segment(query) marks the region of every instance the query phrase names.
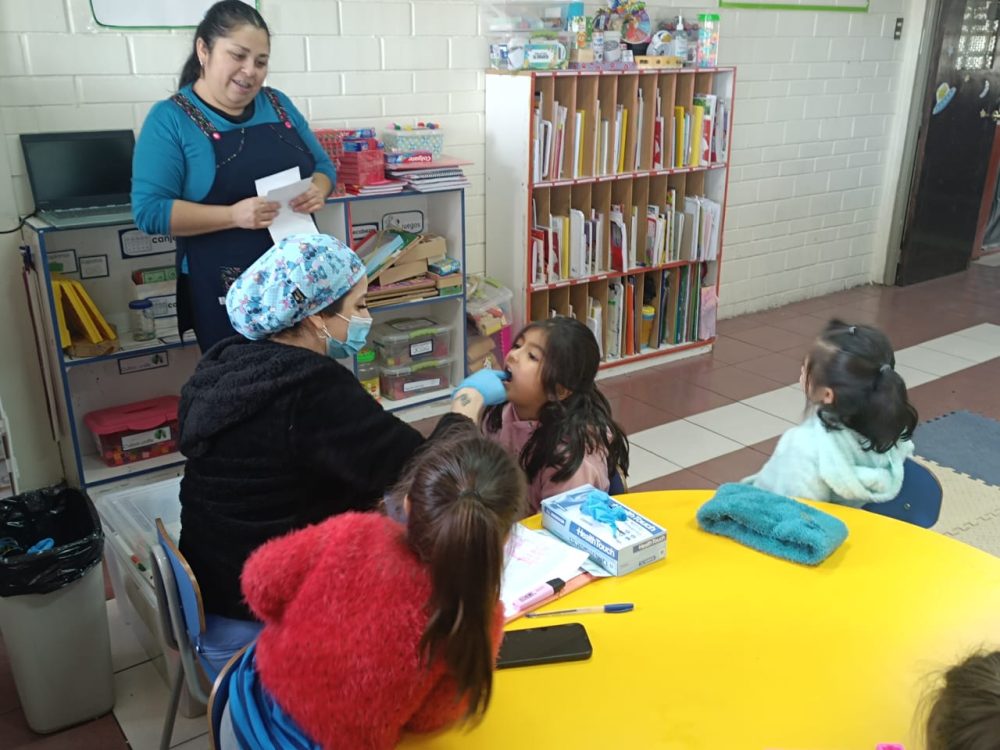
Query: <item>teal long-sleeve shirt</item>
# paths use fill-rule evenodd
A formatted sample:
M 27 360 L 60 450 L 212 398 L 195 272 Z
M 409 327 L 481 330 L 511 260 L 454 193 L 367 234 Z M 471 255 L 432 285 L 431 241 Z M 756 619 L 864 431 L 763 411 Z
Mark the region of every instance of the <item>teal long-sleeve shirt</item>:
M 215 156 L 213 143 L 178 105 L 168 99 L 155 104 L 145 120 L 134 150 L 131 202 L 136 225 L 147 234 L 170 234 L 170 222 L 173 202 L 178 199 L 199 203 L 209 193 L 216 174 Z M 231 122 L 205 106 L 188 84 L 180 90 L 208 119 L 220 133 L 280 120 L 263 90 L 254 99 L 254 117 L 243 123 Z M 292 124 L 316 161 L 315 171 L 326 175 L 333 185 L 336 181 L 335 168 L 301 114 L 285 94 L 275 91 Z

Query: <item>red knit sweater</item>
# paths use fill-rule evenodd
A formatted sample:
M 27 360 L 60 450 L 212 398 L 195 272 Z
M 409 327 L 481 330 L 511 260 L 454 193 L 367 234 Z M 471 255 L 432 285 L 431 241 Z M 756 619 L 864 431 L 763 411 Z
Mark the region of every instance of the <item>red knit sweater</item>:
M 466 701 L 458 702 L 456 687 L 441 659 L 421 667 L 418 643 L 429 619 L 425 607 L 431 590 L 427 570 L 406 545 L 403 526 L 378 514 L 347 513 L 266 543 L 249 557 L 242 574 L 242 589 L 252 611 L 266 624 L 257 643 L 257 665 L 262 683 L 281 706 L 308 735 L 327 750 L 395 747 L 403 731 L 430 732 L 457 721 L 465 711 Z M 494 658 L 498 649 L 502 628 L 502 606 L 497 605 Z

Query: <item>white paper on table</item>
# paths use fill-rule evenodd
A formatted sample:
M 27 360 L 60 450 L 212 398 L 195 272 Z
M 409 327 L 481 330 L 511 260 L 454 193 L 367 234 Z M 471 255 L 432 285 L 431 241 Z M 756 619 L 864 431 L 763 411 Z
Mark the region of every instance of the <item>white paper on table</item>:
M 255 185 L 258 196 L 265 197 L 270 190 L 298 182 L 302 179 L 299 167 L 297 166 L 255 180 Z
M 570 546 L 551 535 L 516 524 L 513 528 L 505 552 L 506 559 L 502 578 L 501 597 L 505 610 L 505 617 L 517 613 L 511 606 L 517 599 L 550 580 L 557 578 L 567 581 L 579 574 L 581 566 L 588 558 L 587 553 Z
M 296 182 L 279 187 L 270 189 L 265 196 L 269 200 L 280 204 L 279 212 L 270 226 L 269 231 L 275 244 L 289 235 L 302 233 L 315 234 L 318 230 L 311 214 L 296 212 L 289 206 L 289 202 L 300 195 L 308 189 L 312 183 L 310 179 L 304 179 Z

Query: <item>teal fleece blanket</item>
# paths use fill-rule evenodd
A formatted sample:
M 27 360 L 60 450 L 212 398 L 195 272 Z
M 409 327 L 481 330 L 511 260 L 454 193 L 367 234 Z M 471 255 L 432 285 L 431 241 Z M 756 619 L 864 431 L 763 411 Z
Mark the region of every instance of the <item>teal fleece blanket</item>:
M 837 549 L 848 536 L 848 529 L 841 520 L 815 508 L 787 497 L 748 485 L 732 483 L 721 485 L 714 496 L 697 511 L 697 520 L 702 529 L 711 533 L 729 537 L 745 545 L 773 556 L 808 565 L 818 565 Z

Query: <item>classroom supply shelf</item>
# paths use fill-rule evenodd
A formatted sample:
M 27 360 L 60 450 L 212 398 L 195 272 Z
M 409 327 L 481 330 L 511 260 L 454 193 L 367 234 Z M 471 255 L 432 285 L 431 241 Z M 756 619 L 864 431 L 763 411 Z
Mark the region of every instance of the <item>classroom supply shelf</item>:
M 40 219 L 30 219 L 22 231 L 25 271 L 34 332 L 38 345 L 52 432 L 58 443 L 66 479 L 75 486 L 113 488 L 120 483 L 151 480 L 181 473 L 185 457 L 175 452 L 113 467 L 100 460 L 94 440 L 84 424 L 84 416 L 92 411 L 166 395 L 178 395 L 197 364 L 201 353 L 190 332 L 183 342 L 167 335 L 148 341 L 132 341 L 127 306 L 133 294 L 132 273 L 140 269 L 175 265 L 172 243 L 150 243 L 142 254 L 132 254 L 125 238 L 135 234 L 132 224 L 108 223 L 53 228 Z M 318 229 L 350 243 L 351 236 L 375 228 L 395 226 L 445 237 L 448 255 L 460 261 L 464 282 L 465 264 L 465 191 L 457 189 L 431 193 L 407 192 L 386 196 L 332 198 L 315 216 Z M 80 282 L 98 309 L 118 332 L 121 348 L 113 353 L 75 358 L 60 347 L 51 268 L 60 263 L 63 276 Z M 407 419 L 406 408 L 449 397 L 452 385 L 465 376 L 465 293 L 396 303 L 371 309 L 376 322 L 387 317 L 430 316 L 451 326 L 453 362 L 448 373 L 449 388 L 429 388 L 403 400 L 382 399 L 383 406 Z M 356 372 L 356 364 L 348 359 L 342 363 Z M 169 250 L 149 254 L 166 246 Z
M 709 347 L 714 341 L 728 177 L 736 70 L 732 68 L 672 70 L 488 72 L 486 78 L 486 272 L 512 289 L 514 326 L 556 315 L 573 315 L 593 330 L 602 350 L 602 368 Z

